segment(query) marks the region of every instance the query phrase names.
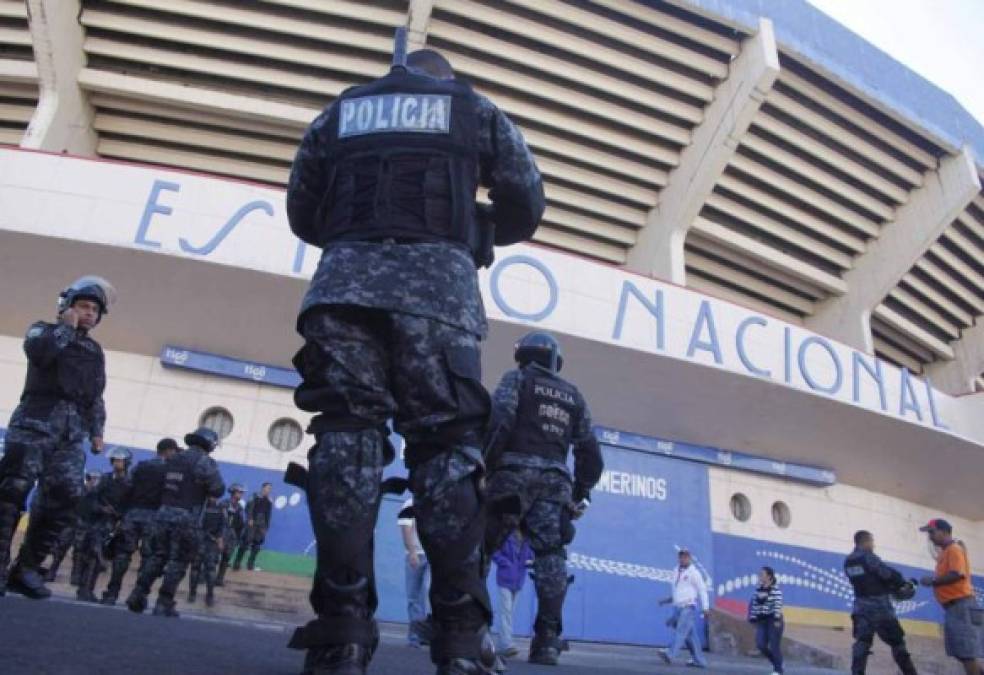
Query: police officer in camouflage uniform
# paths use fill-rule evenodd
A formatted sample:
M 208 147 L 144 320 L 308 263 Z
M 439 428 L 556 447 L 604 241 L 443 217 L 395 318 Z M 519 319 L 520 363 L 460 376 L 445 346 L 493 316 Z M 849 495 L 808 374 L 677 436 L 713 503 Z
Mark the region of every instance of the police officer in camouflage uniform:
M 161 504 L 167 460 L 178 451 L 178 444 L 171 438 L 163 438 L 156 446 L 157 456 L 138 463 L 131 473 L 131 484 L 127 510 L 122 520 L 112 562 L 111 578 L 102 596 L 102 605 L 115 605 L 121 589 L 122 581 L 129 567 L 134 553 L 140 548 L 142 569 L 153 556 L 153 527 L 155 516 Z
M 103 568 L 103 562 L 105 555 L 108 542 L 115 541 L 118 528 L 126 510 L 131 484 L 128 468 L 133 454 L 126 448 L 115 447 L 107 455 L 111 462 L 113 470 L 103 475 L 91 496 L 93 501 L 80 554 L 81 573 L 77 594 L 79 600 L 94 602 L 98 601 L 93 591 L 97 579 Z
M 215 431 L 205 427 L 201 427 L 185 436 L 184 441 L 188 448 L 169 459 L 165 465 L 165 475 L 161 504 L 154 521 L 153 554 L 147 565 L 142 565 L 135 587 L 125 602 L 131 611 L 141 613 L 145 608 L 152 583 L 163 571 L 163 576 L 154 610 L 156 616 L 178 617 L 174 597 L 180 583 L 194 555 L 198 539 L 198 526 L 207 497 L 218 497 L 224 492 L 225 487 L 216 462 L 208 454 L 217 447 L 219 439 Z
M 899 599 L 908 599 L 914 596 L 915 586 L 904 579 L 900 572 L 886 565 L 874 552 L 874 537 L 869 531 L 859 531 L 854 535 L 855 549 L 845 560 L 844 569 L 854 589 L 854 606 L 852 614 L 854 642 L 852 650 L 851 675 L 864 675 L 874 638 L 876 634 L 891 648 L 892 656 L 903 675 L 916 675 L 917 671 L 905 644 L 905 633 L 897 618 L 892 601 L 893 596 Z
M 304 673 L 364 673 L 379 636 L 373 616 L 377 603 L 373 572 L 373 529 L 379 508 L 381 471 L 395 454 L 387 442 L 389 418 L 407 441 L 406 456 L 420 537 L 434 573 L 431 596 L 436 632 L 430 654 L 440 673 L 486 673 L 495 659 L 487 628 L 492 612 L 482 573 L 481 540 L 484 526 L 478 486 L 483 469 L 482 446 L 491 401 L 480 381 L 480 342 L 487 330 L 476 269 L 491 262 L 491 248 L 530 238 L 545 208 L 541 177 L 518 129 L 487 99 L 475 93 L 437 52 L 421 49 L 381 78 L 346 91 L 309 126 L 293 164 L 286 201 L 290 225 L 297 237 L 324 250 L 296 324 L 306 343 L 293 360 L 303 379 L 294 396 L 298 407 L 317 414 L 310 428 L 317 442 L 308 454 L 307 500 L 317 541 L 317 568 L 310 600 L 318 618 L 296 632 L 290 646 L 307 650 Z M 475 199 L 479 184 L 488 187 L 493 206 L 480 214 Z
M 574 530 L 571 520 L 580 516 L 586 508 L 590 492 L 601 476 L 603 464 L 599 443 L 592 432 L 590 410 L 578 389 L 557 374 L 564 363 L 558 343 L 550 334 L 529 333 L 516 344 L 515 359 L 519 367 L 504 375 L 493 395 L 494 417 L 489 459 L 491 473 L 487 490 L 491 514 L 486 534 L 486 551 L 497 551 L 511 532 L 519 527 L 528 536 L 534 555 L 533 573 L 538 601 L 538 608 L 529 655 L 530 662 L 556 666 L 561 651 L 562 613 L 568 582 L 565 545 L 573 539 Z M 573 478 L 567 464 L 568 450 L 572 447 L 575 459 Z
M 196 553 L 189 574 L 189 587 L 188 602 L 195 602 L 197 598 L 197 590 L 200 580 L 204 579 L 206 590 L 205 603 L 211 608 L 214 604 L 214 589 L 216 577 L 216 571 L 226 535 L 226 521 L 224 509 L 214 497 L 209 497 L 201 516 Z
M 253 495 L 246 506 L 247 528 L 243 545 L 239 547 L 233 567 L 234 570 L 239 570 L 247 548 L 249 549 L 249 556 L 247 562 L 247 570 L 253 570 L 256 558 L 264 543 L 272 521 L 273 504 L 269 496 L 272 489 L 272 484 L 267 482 L 261 486 L 261 492 Z
M 11 416 L 5 440 L 6 452 L 0 463 L 0 596 L 8 589 L 36 599 L 48 598 L 50 594 L 39 572 L 39 565 L 53 549 L 63 531 L 74 523 L 77 504 L 82 496 L 84 462 L 83 442 L 88 437 L 94 455 L 102 451 L 105 410 L 102 396 L 106 381 L 104 356 L 101 346 L 89 336 L 115 299 L 115 290 L 105 279 L 89 276 L 79 279 L 59 294 L 57 323 L 38 321 L 28 329 L 23 346 L 28 360 L 26 380 L 20 403 Z M 37 480 L 39 495 L 33 500 L 29 525 L 16 562 L 8 573 L 11 539 L 28 494 Z
M 229 498 L 222 501 L 220 505 L 223 509 L 225 520 L 225 534 L 218 574 L 215 582 L 215 586 L 223 586 L 225 574 L 236 548 L 243 548 L 246 529 L 245 511 L 241 499 L 245 489 L 241 484 L 235 483 L 229 489 Z

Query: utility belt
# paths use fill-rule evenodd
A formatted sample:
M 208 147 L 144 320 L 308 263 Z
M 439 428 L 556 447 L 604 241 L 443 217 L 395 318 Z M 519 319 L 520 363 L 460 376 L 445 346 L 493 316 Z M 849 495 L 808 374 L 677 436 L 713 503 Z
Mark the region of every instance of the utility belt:
M 539 448 L 525 448 L 522 450 L 510 450 L 503 452 L 499 458 L 499 464 L 500 466 L 509 464 L 509 460 L 512 458 L 518 459 L 524 456 L 529 457 L 537 457 L 562 466 L 566 467 L 567 452 L 558 452 L 554 450 Z
M 325 250 L 334 245 L 356 242 L 397 245 L 430 244 L 442 243 L 454 246 L 469 254 L 478 268 L 489 267 L 494 260 L 494 239 L 495 231 L 494 224 L 489 216 L 482 216 L 480 211 L 474 231 L 469 233 L 469 241 L 423 234 L 380 235 L 364 234 L 354 231 L 347 232 L 328 240 L 324 246 Z

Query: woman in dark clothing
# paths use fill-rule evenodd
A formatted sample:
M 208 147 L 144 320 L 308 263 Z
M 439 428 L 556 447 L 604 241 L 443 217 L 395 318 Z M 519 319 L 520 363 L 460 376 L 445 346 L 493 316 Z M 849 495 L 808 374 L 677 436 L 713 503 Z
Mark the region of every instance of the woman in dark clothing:
M 749 620 L 756 625 L 756 645 L 759 650 L 773 665 L 773 675 L 783 675 L 783 658 L 781 650 L 781 643 L 784 627 L 782 608 L 782 593 L 778 586 L 774 570 L 766 565 L 759 571 L 759 585 L 749 605 Z

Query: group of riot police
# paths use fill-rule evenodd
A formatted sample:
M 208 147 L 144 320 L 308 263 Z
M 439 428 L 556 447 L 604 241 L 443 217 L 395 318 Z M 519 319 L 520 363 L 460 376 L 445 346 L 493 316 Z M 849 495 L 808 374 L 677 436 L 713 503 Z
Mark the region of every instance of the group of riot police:
M 38 321 L 28 329 L 23 346 L 29 366 L 20 403 L 11 417 L 0 462 L 0 596 L 10 590 L 38 600 L 51 595 L 44 582 L 54 581 L 69 547 L 74 548 L 71 579 L 80 600 L 115 605 L 135 551 L 141 552 L 136 584 L 126 601 L 132 611 L 143 612 L 153 583 L 161 578 L 154 614 L 175 617 L 175 592 L 190 566 L 188 601 L 195 602 L 199 583 L 205 581 L 207 606 L 214 604 L 214 588 L 221 585 L 234 552 L 238 549 L 233 566 L 237 570 L 248 550 L 251 570 L 271 518 L 270 484 L 245 507 L 243 503 L 244 486 L 233 484 L 224 500 L 225 484 L 210 454 L 220 442 L 216 432 L 204 426 L 185 436 L 186 450 L 169 437 L 158 442 L 157 455 L 131 468 L 132 452 L 117 446 L 107 451 L 111 472 L 84 472 L 84 440 L 88 440 L 93 454 L 103 453 L 105 365 L 102 348 L 90 335 L 116 299 L 115 289 L 103 278 L 86 275 L 60 293 L 56 323 Z M 34 486 L 27 529 L 14 564 L 10 564 L 10 543 Z M 95 593 L 98 576 L 109 567 L 110 579 L 100 598 Z M 52 560 L 46 571 L 41 565 L 50 553 Z

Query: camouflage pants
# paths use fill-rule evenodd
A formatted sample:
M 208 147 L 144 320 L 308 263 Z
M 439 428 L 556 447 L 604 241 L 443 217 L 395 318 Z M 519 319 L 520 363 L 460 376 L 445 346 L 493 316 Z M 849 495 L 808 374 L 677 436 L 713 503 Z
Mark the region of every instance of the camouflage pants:
M 103 544 L 113 529 L 113 522 L 100 520 L 98 521 L 85 523 L 79 528 L 80 534 L 76 541 L 78 556 L 78 564 L 80 568 L 80 590 L 84 588 L 91 592 L 94 588 L 102 566 L 103 556 Z
M 893 606 L 887 596 L 867 598 L 856 598 L 852 615 L 854 644 L 852 650 L 852 675 L 864 675 L 868 658 L 876 634 L 890 647 L 893 658 L 904 675 L 915 675 L 916 671 L 906 646 L 904 630 L 898 620 Z
M 196 553 L 191 565 L 189 576 L 189 590 L 193 593 L 197 592 L 197 588 L 200 580 L 204 580 L 207 591 L 210 595 L 214 587 L 217 569 L 221 555 L 219 541 L 206 533 L 200 532 Z
M 245 540 L 246 529 L 245 526 L 241 532 L 237 532 L 232 529 L 228 530 L 224 540 L 224 546 L 221 553 L 221 569 L 225 569 L 229 564 L 238 549 L 246 545 Z
M 73 405 L 61 401 L 44 420 L 32 418 L 17 409 L 12 416 L 5 440 L 5 454 L 0 460 L 0 516 L 7 520 L 10 512 L 24 510 L 27 495 L 38 481 L 38 493 L 32 503 L 30 523 L 19 553 L 19 562 L 22 566 L 35 569 L 54 548 L 62 532 L 74 522 L 76 507 L 83 493 L 84 454 L 82 445 L 85 435 L 83 422 Z M 7 535 L 7 528 L 0 527 L 0 562 L 8 557 L 12 531 Z
M 247 528 L 242 539 L 236 555 L 234 568 L 238 569 L 242 563 L 243 559 L 248 551 L 249 555 L 248 566 L 251 570 L 255 560 L 265 541 L 268 529 L 265 527 L 255 526 L 252 528 Z
M 57 570 L 67 553 L 68 549 L 72 547 L 76 537 L 76 532 L 78 528 L 77 520 L 75 520 L 59 534 L 56 542 L 51 551 L 51 569 Z
M 130 565 L 134 553 L 139 549 L 141 553 L 141 569 L 147 560 L 151 558 L 153 553 L 152 543 L 153 525 L 156 512 L 150 509 L 135 508 L 128 511 L 123 518 L 120 528 L 120 533 L 114 553 L 112 564 L 112 575 L 106 590 L 107 594 L 115 598 L 119 594 L 123 578 Z
M 348 306 L 314 308 L 301 318 L 301 331 L 307 342 L 293 361 L 304 379 L 294 396 L 300 408 L 322 413 L 311 425 L 319 441 L 309 452 L 308 503 L 318 546 L 318 565 L 310 601 L 323 626 L 335 625 L 346 616 L 348 641 L 371 644 L 376 630 L 372 619 L 377 603 L 373 571 L 373 532 L 381 498 L 380 485 L 384 465 L 393 459 L 385 423 L 392 418 L 396 431 L 405 436 L 419 533 L 434 572 L 431 597 L 436 623 L 477 628 L 489 622 L 489 600 L 481 574 L 480 545 L 483 526 L 476 482 L 481 465 L 479 448 L 490 409 L 489 396 L 481 384 L 478 339 L 470 333 L 426 318 Z M 292 646 L 305 647 L 332 644 L 330 635 L 310 625 L 296 634 Z
M 163 576 L 159 592 L 159 602 L 173 607 L 175 593 L 195 554 L 198 538 L 197 516 L 188 510 L 174 507 L 163 506 L 158 510 L 153 523 L 152 554 L 146 565 L 142 564 L 136 588 L 144 595 L 148 594 L 151 586 L 158 576 Z
M 520 513 L 500 513 L 493 506 L 489 526 L 486 533 L 486 547 L 490 554 L 501 546 L 512 531 L 520 527 L 528 538 L 534 554 L 533 576 L 538 600 L 537 616 L 534 625 L 537 635 L 546 634 L 559 635 L 562 631 L 562 611 L 568 583 L 565 546 L 573 537 L 569 507 L 572 500 L 572 483 L 570 478 L 560 471 L 516 466 L 505 466 L 495 471 L 489 478 L 487 497 L 492 505 L 506 498 L 519 498 Z

